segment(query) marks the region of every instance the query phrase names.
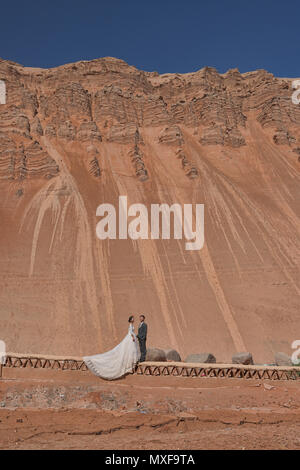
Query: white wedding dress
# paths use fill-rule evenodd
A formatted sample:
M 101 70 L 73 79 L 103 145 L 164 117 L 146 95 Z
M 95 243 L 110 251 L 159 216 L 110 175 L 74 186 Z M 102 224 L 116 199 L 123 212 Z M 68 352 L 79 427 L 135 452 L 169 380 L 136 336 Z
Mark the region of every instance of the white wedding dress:
M 128 333 L 120 344 L 119 344 L 113 349 L 102 354 L 84 357 L 83 359 L 88 368 L 96 375 L 102 378 L 110 380 L 116 379 L 123 376 L 128 372 L 132 372 L 140 357 L 140 351 L 138 341 L 134 332 L 134 326 L 130 323 Z M 136 339 L 133 341 L 132 335 Z

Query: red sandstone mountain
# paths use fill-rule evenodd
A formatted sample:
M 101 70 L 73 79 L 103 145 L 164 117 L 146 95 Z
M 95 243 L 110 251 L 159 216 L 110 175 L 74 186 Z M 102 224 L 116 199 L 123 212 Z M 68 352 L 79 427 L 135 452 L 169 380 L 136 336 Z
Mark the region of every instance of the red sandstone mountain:
M 132 313 L 145 313 L 149 326 L 149 345 L 177 348 L 183 354 L 205 351 L 212 351 L 219 361 L 228 361 L 235 351 L 250 350 L 258 362 L 272 361 L 274 351 L 279 349 L 291 354 L 291 343 L 300 336 L 299 283 L 300 239 L 299 202 L 300 105 L 293 105 L 291 80 L 277 78 L 263 70 L 240 74 L 236 69 L 220 75 L 214 68 L 205 68 L 190 74 L 160 74 L 141 71 L 117 59 L 106 58 L 67 65 L 48 70 L 27 68 L 4 60 L 0 60 L 0 78 L 6 82 L 8 104 L 0 105 L 0 297 L 1 339 L 6 340 L 8 350 L 54 354 L 89 355 L 111 348 L 127 331 L 127 317 Z M 117 205 L 119 195 L 127 195 L 130 203 L 205 203 L 205 245 L 201 251 L 185 251 L 185 240 L 99 240 L 96 236 L 96 207 L 103 202 Z

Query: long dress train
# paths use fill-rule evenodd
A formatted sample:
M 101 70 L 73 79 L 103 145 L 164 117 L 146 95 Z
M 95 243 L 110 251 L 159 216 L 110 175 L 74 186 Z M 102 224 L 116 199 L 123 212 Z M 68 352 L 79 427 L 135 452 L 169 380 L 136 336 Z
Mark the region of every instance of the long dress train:
M 96 375 L 102 378 L 110 380 L 119 378 L 132 371 L 140 358 L 140 351 L 138 342 L 135 334 L 133 325 L 130 324 L 127 335 L 125 337 L 115 348 L 102 354 L 84 357 L 83 359 L 88 368 Z M 136 340 L 133 342 L 132 334 Z

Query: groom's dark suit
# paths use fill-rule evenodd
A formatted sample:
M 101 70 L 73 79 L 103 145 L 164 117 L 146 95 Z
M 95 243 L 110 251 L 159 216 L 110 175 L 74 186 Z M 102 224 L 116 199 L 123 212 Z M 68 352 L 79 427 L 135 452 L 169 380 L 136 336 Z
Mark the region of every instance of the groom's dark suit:
M 145 361 L 146 355 L 146 349 L 147 329 L 147 324 L 143 322 L 142 322 L 139 327 L 138 330 L 138 335 L 137 335 L 139 342 L 141 355 L 140 362 L 141 362 Z

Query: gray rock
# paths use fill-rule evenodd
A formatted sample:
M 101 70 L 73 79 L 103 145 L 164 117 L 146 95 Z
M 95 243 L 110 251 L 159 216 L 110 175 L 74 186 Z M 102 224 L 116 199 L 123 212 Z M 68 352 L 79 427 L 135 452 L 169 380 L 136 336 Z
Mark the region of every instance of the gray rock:
M 290 356 L 282 352 L 276 352 L 274 356 L 274 359 L 277 366 L 292 366 L 293 364 Z
M 165 362 L 166 360 L 166 355 L 164 351 L 158 348 L 149 348 L 151 349 L 147 349 L 146 360 L 146 361 L 157 362 Z
M 177 351 L 173 349 L 167 349 L 169 350 L 164 350 L 166 356 L 166 360 L 169 361 L 177 362 L 181 362 L 181 357 Z
M 252 365 L 253 363 L 253 358 L 251 353 L 247 352 L 243 352 L 239 353 L 236 353 L 236 354 L 232 356 L 232 362 L 233 364 L 237 364 Z
M 185 362 L 192 363 L 216 363 L 216 359 L 213 354 L 209 353 L 202 353 L 198 354 L 192 354 L 186 357 Z

